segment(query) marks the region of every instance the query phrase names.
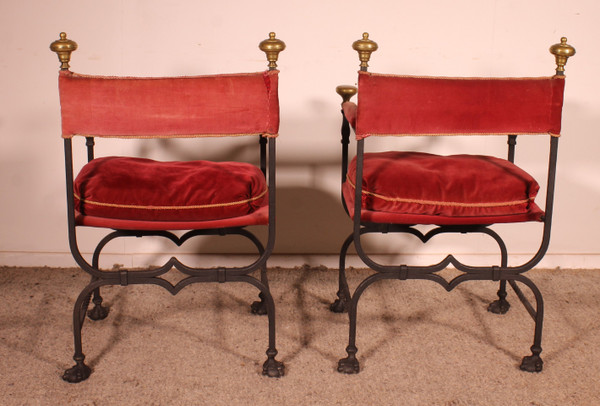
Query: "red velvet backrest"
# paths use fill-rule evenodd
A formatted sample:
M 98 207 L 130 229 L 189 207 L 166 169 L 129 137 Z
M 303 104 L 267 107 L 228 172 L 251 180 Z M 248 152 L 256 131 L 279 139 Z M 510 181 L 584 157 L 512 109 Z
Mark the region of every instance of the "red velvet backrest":
M 75 135 L 132 138 L 152 138 L 251 135 L 260 134 L 269 137 L 277 137 L 279 126 L 278 71 L 274 70 L 256 73 L 164 78 L 140 78 L 91 76 L 76 74 L 66 70 L 60 72 L 59 83 L 62 118 L 62 134 L 65 139 Z
M 360 139 L 373 135 L 431 135 L 520 134 L 550 134 L 556 136 L 560 135 L 564 84 L 564 76 L 532 78 L 465 78 L 419 77 L 384 75 L 360 71 L 359 76 L 358 106 L 356 120 L 356 137 Z

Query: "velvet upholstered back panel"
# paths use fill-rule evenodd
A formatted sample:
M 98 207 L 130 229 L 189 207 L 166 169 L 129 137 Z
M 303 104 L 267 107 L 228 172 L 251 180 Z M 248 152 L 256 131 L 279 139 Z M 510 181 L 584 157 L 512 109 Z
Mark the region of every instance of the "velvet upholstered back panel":
M 351 102 L 344 103 L 344 110 L 352 122 L 355 114 L 355 126 L 357 139 L 362 139 L 371 135 L 445 135 L 494 134 L 550 134 L 556 136 L 560 135 L 564 85 L 564 76 L 532 78 L 464 78 L 416 77 L 375 74 L 361 71 L 359 75 L 359 97 L 358 108 Z
M 65 70 L 60 72 L 59 82 L 62 118 L 62 134 L 65 139 L 75 135 L 130 138 L 226 136 L 262 134 L 267 137 L 277 137 L 279 122 L 278 85 L 278 70 L 255 73 L 189 77 L 163 78 L 139 78 L 90 76 L 77 74 Z

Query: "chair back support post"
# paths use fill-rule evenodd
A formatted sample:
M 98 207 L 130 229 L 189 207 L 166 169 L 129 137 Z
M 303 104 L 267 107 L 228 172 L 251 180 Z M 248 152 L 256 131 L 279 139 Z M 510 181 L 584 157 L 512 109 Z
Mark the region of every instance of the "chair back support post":
M 67 199 L 67 217 L 68 231 L 69 245 L 72 255 L 79 266 L 85 271 L 94 277 L 101 277 L 103 274 L 95 269 L 85 260 L 78 247 L 76 235 L 76 226 L 74 204 L 74 188 L 73 184 L 74 180 L 72 141 L 69 137 L 64 139 L 65 161 L 66 187 Z
M 259 136 L 260 159 L 260 167 L 262 172 L 264 176 L 267 176 L 267 171 L 266 173 L 267 165 L 267 139 L 262 135 Z
M 67 215 L 69 246 L 73 256 L 78 265 L 84 270 L 95 277 L 101 276 L 101 273 L 94 269 L 83 257 L 77 245 L 74 203 L 74 187 L 73 185 L 74 179 L 72 141 L 69 137 L 64 139 L 66 185 L 67 201 Z M 77 43 L 67 38 L 67 34 L 61 31 L 59 39 L 51 43 L 50 49 L 56 53 L 61 64 L 60 69 L 64 71 L 69 70 L 70 65 L 71 53 L 78 48 Z M 87 155 L 89 162 L 94 158 L 94 141 L 93 137 L 86 137 Z
M 357 242 L 360 238 L 361 217 L 362 201 L 362 183 L 364 160 L 364 139 L 357 140 L 356 170 L 355 194 L 354 205 L 354 227 L 355 245 Z
M 350 127 L 349 123 L 344 114 L 342 109 L 342 120 L 341 133 L 342 137 L 341 141 L 342 147 L 342 170 L 341 179 L 342 183 L 345 181 L 347 173 L 348 165 L 348 148 L 350 141 Z
M 364 228 L 361 222 L 362 202 L 362 182 L 364 162 L 364 145 L 365 139 L 357 140 L 356 171 L 356 175 L 354 206 L 353 233 L 354 245 L 357 253 L 361 259 L 365 264 L 373 269 L 380 271 L 385 270 L 381 266 L 373 261 L 363 250 L 361 238 Z
M 508 155 L 507 160 L 512 163 L 514 163 L 515 153 L 515 149 L 517 142 L 517 135 L 508 135 L 508 141 L 507 139 L 508 149 Z
M 94 158 L 94 146 L 95 144 L 94 137 L 86 137 L 86 142 L 87 152 L 88 162 L 92 161 Z
M 269 195 L 269 213 L 268 238 L 265 250 L 260 260 L 266 261 L 274 249 L 276 229 L 276 156 L 276 138 L 268 138 L 268 157 L 266 156 L 267 146 L 267 140 L 261 135 L 259 140 L 261 153 L 260 164 L 263 174 L 267 176 Z M 271 71 L 277 69 L 278 54 L 285 49 L 287 45 L 281 40 L 276 38 L 276 32 L 270 32 L 268 39 L 262 41 L 259 45 L 259 49 L 265 52 L 268 62 L 268 69 Z
M 527 262 L 518 266 L 508 267 L 508 269 L 517 273 L 522 273 L 531 269 L 539 263 L 543 258 L 549 246 L 551 234 L 552 218 L 554 202 L 555 183 L 558 145 L 558 137 L 550 137 L 550 147 L 547 180 L 547 184 L 545 208 L 545 215 L 543 221 L 543 230 L 542 241 L 538 250 L 534 256 Z
M 522 266 L 513 268 L 520 272 L 524 272 L 532 268 L 541 261 L 549 246 L 550 241 L 554 199 L 559 137 L 550 137 L 550 147 L 547 180 L 544 223 L 543 236 L 539 250 L 533 258 Z M 575 48 L 568 44 L 566 37 L 562 37 L 561 42 L 551 46 L 549 50 L 555 56 L 556 64 L 556 75 L 560 76 L 564 76 L 565 66 L 569 57 L 573 56 L 576 52 Z
M 558 145 L 559 137 L 551 137 L 550 142 L 550 146 L 549 161 L 547 179 L 547 186 L 545 208 L 545 221 L 549 227 L 550 225 L 553 211 L 554 201 L 555 183 L 557 163 Z
M 274 248 L 276 231 L 276 152 L 276 138 L 268 138 L 268 145 L 269 152 L 268 161 L 268 178 L 267 178 L 269 194 L 269 223 L 268 227 L 269 229 L 267 242 L 263 256 L 265 262 L 272 252 Z
M 558 143 L 559 139 L 558 137 L 550 137 L 550 146 L 546 194 L 543 236 L 539 250 L 531 260 L 522 266 L 520 268 L 522 272 L 531 269 L 541 261 L 548 249 L 550 241 L 553 210 L 554 202 L 555 184 L 557 160 Z
M 65 167 L 66 181 L 67 205 L 67 217 L 68 223 L 69 243 L 72 253 L 78 252 L 75 235 L 75 221 L 73 191 L 74 172 L 73 167 L 72 139 L 68 138 L 63 140 L 64 146 Z
M 342 118 L 342 123 L 341 132 L 342 138 L 341 142 L 342 146 L 342 155 L 341 178 L 341 184 L 342 186 L 346 179 L 349 161 L 348 157 L 349 153 L 350 133 L 350 126 L 348 121 L 346 118 L 343 110 L 341 110 Z M 341 195 L 341 199 L 344 211 L 348 214 L 349 212 L 344 198 L 343 197 L 343 189 L 340 190 Z
M 362 179 L 364 156 L 364 139 L 362 139 L 357 141 L 357 153 L 356 158 L 357 162 L 356 177 L 354 219 L 354 228 L 355 244 L 358 251 L 360 244 L 360 237 L 362 198 Z M 369 39 L 369 34 L 364 31 L 362 38 L 352 43 L 352 47 L 358 54 L 360 62 L 360 71 L 367 72 L 371 55 L 374 52 L 378 49 L 378 44 L 375 42 Z M 343 181 L 346 179 L 344 174 Z M 347 91 L 346 93 L 351 93 Z

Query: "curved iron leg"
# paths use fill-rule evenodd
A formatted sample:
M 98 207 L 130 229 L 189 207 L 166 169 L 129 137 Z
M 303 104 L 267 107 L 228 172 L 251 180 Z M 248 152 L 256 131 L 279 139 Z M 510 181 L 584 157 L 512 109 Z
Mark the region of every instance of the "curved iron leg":
M 90 284 L 82 290 L 75 303 L 73 314 L 73 324 L 74 344 L 75 350 L 73 358 L 76 363 L 75 365 L 64 372 L 62 379 L 71 383 L 78 383 L 88 378 L 91 374 L 91 370 L 84 362 L 85 356 L 82 351 L 82 341 L 81 332 L 85 318 L 86 311 L 88 307 L 92 290 L 98 289 L 93 287 L 94 283 L 90 281 Z
M 276 342 L 275 307 L 273 298 L 267 286 L 262 287 L 260 287 L 263 298 L 266 304 L 269 327 L 269 346 L 266 352 L 268 357 L 263 366 L 262 374 L 271 377 L 282 377 L 285 373 L 285 367 L 283 363 L 274 359 L 278 352 L 276 349 Z
M 353 241 L 353 233 L 344 241 L 340 252 L 339 265 L 339 288 L 337 294 L 338 299 L 335 300 L 330 306 L 330 311 L 337 313 L 348 312 L 348 303 L 350 300 L 350 294 L 345 272 L 345 262 L 347 251 L 349 247 Z
M 262 290 L 258 295 L 260 299 L 259 301 L 254 301 L 251 305 L 251 313 L 259 315 L 266 315 L 268 310 Z M 255 235 L 246 230 L 240 229 L 233 234 L 241 235 L 249 239 L 256 247 L 260 256 L 262 256 L 265 250 L 262 244 Z M 267 273 L 267 266 L 266 262 L 260 267 L 260 281 L 264 284 L 268 290 L 269 288 Z
M 381 279 L 390 278 L 390 275 L 382 274 L 377 273 L 370 276 L 363 280 L 354 293 L 349 304 L 348 312 L 349 320 L 349 343 L 346 349 L 348 356 L 339 360 L 337 369 L 339 373 L 355 374 L 360 372 L 360 365 L 358 360 L 356 357 L 357 350 L 356 343 L 356 333 L 357 311 L 358 300 L 366 288 L 376 281 Z
M 523 357 L 520 367 L 521 370 L 529 372 L 541 372 L 543 368 L 543 362 L 540 356 L 542 350 L 541 345 L 543 322 L 543 299 L 541 293 L 535 284 L 527 278 L 521 275 L 514 280 L 519 280 L 530 288 L 534 295 L 536 300 L 536 310 L 532 313 L 535 323 L 534 343 L 531 347 L 532 355 Z
M 271 377 L 280 377 L 284 375 L 285 371 L 285 367 L 283 363 L 274 359 L 277 354 L 276 344 L 275 304 L 269 288 L 254 277 L 247 275 L 241 275 L 236 277 L 231 281 L 239 281 L 246 282 L 258 288 L 263 295 L 266 304 L 268 321 L 269 337 L 269 344 L 266 352 L 268 359 L 264 362 L 262 374 Z

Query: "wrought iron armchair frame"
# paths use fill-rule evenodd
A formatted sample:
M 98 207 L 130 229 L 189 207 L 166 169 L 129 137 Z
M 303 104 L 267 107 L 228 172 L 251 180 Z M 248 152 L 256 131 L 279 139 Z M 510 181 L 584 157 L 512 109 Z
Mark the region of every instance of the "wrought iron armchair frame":
M 77 227 L 86 225 L 78 224 L 74 204 L 74 178 L 72 138 L 64 138 L 68 221 L 69 246 L 76 263 L 92 277 L 89 284 L 83 288 L 76 300 L 73 312 L 74 355 L 75 365 L 64 372 L 63 379 L 74 384 L 88 378 L 92 371 L 84 362 L 85 356 L 82 349 L 82 329 L 86 315 L 93 320 L 100 320 L 107 317 L 109 309 L 101 305 L 103 301 L 99 291 L 102 286 L 144 284 L 161 286 L 174 295 L 190 284 L 202 282 L 244 282 L 254 286 L 260 291 L 259 296 L 260 300 L 252 303 L 251 310 L 254 314 L 268 315 L 268 340 L 267 359 L 264 363 L 262 374 L 271 377 L 280 377 L 284 375 L 285 368 L 283 363 L 275 359 L 277 354 L 276 343 L 275 305 L 269 286 L 267 276 L 267 261 L 273 251 L 275 240 L 276 200 L 276 138 L 259 135 L 260 170 L 267 179 L 268 195 L 268 234 L 266 246 L 251 232 L 245 229 L 246 225 L 229 227 L 190 229 L 180 236 L 167 229 L 115 229 L 100 240 L 93 253 L 91 264 L 83 256 L 77 243 Z M 187 266 L 175 257 L 171 257 L 165 264 L 155 269 L 141 270 L 130 270 L 124 269 L 104 271 L 99 268 L 100 253 L 108 243 L 116 238 L 152 236 L 163 237 L 180 246 L 193 237 L 208 235 L 239 235 L 250 241 L 258 250 L 258 258 L 252 263 L 243 267 L 225 267 L 211 268 Z M 61 33 L 61 38 L 51 44 L 51 49 L 58 54 L 62 70 L 69 70 L 70 53 L 76 49 L 78 44 L 66 38 L 66 33 Z M 270 38 L 261 42 L 259 46 L 266 54 L 269 62 L 269 70 L 275 70 L 279 52 L 285 49 L 285 44 L 270 32 Z M 186 275 L 174 284 L 161 277 L 173 268 Z M 94 160 L 95 137 L 86 136 L 87 158 L 88 162 Z M 260 269 L 260 279 L 250 275 Z M 87 311 L 91 300 L 94 305 L 93 309 Z
M 540 357 L 544 308 L 542 294 L 534 282 L 522 274 L 534 267 L 542 260 L 549 246 L 553 211 L 558 144 L 558 137 L 550 136 L 550 144 L 547 174 L 547 182 L 542 241 L 538 250 L 530 260 L 518 266 L 508 266 L 508 253 L 506 245 L 498 233 L 490 228 L 491 224 L 457 225 L 438 225 L 424 233 L 417 229 L 414 224 L 400 224 L 374 223 L 361 221 L 361 211 L 362 181 L 364 160 L 365 138 L 357 140 L 356 159 L 356 178 L 354 196 L 354 207 L 353 230 L 344 242 L 340 252 L 338 297 L 329 308 L 334 312 L 349 312 L 349 343 L 346 348 L 347 356 L 338 361 L 338 371 L 344 373 L 357 373 L 361 370 L 357 354 L 356 339 L 357 309 L 359 299 L 368 286 L 380 280 L 389 279 L 405 280 L 410 279 L 432 280 L 450 291 L 462 283 L 471 280 L 482 280 L 499 281 L 498 299 L 489 305 L 488 311 L 498 314 L 505 314 L 509 309 L 510 305 L 506 298 L 507 294 L 506 287 L 508 282 L 534 321 L 535 325 L 533 344 L 531 348 L 532 355 L 524 357 L 520 366 L 522 370 L 530 372 L 541 372 L 544 363 Z M 426 266 L 400 265 L 394 266 L 381 264 L 375 261 L 366 253 L 362 244 L 361 236 L 372 233 L 401 233 L 413 235 L 424 244 L 437 235 L 448 233 L 482 233 L 490 236 L 497 242 L 500 252 L 500 266 L 471 266 L 463 263 L 450 254 L 437 264 Z M 357 254 L 364 263 L 375 272 L 362 281 L 351 295 L 345 272 L 347 252 L 351 245 L 355 247 Z M 556 75 L 564 75 L 564 66 L 568 58 L 576 52 L 562 37 L 561 43 L 553 46 L 549 49 L 556 57 L 557 64 Z M 370 54 L 378 48 L 376 43 L 368 39 L 366 32 L 361 40 L 354 42 L 353 47 L 359 54 L 361 62 L 361 71 L 367 71 Z M 350 124 L 342 109 L 342 184 L 346 181 L 348 169 L 348 149 L 350 141 Z M 353 86 L 337 86 L 336 92 L 343 98 L 342 104 L 350 100 L 359 90 Z M 463 273 L 448 281 L 437 273 L 451 265 Z M 517 135 L 512 134 L 508 136 L 508 161 L 514 163 Z M 535 308 L 529 301 L 516 282 L 524 284 L 531 290 L 535 299 Z M 350 214 L 343 195 L 342 200 L 345 211 Z

